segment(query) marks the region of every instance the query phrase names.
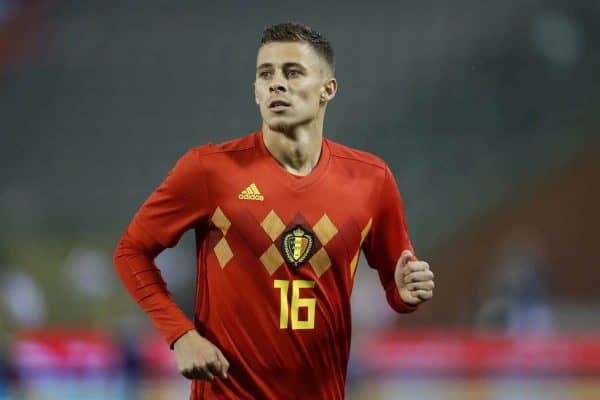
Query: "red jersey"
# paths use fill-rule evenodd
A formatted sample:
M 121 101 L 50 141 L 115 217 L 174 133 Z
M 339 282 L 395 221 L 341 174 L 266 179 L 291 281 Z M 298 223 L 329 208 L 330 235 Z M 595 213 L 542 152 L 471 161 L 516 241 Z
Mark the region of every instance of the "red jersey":
M 388 302 L 397 312 L 409 312 L 415 309 L 401 301 L 394 279 L 396 263 L 404 249 L 413 251 L 407 231 L 401 198 L 391 172 L 382 160 L 368 153 L 349 148 L 324 139 L 319 163 L 308 176 L 296 176 L 286 172 L 265 148 L 261 131 L 220 145 L 208 145 L 192 149 L 180 159 L 164 181 L 139 210 L 122 239 L 115 254 L 115 266 L 126 286 L 170 344 L 193 327 L 219 348 L 231 364 L 227 379 L 216 378 L 212 382 L 193 381 L 191 399 L 343 399 L 351 335 L 350 296 L 360 251 L 364 250 L 369 265 L 378 271 Z M 185 231 L 195 229 L 197 248 L 197 284 L 194 323 L 190 322 L 172 300 L 152 260 L 163 248 L 174 246 Z

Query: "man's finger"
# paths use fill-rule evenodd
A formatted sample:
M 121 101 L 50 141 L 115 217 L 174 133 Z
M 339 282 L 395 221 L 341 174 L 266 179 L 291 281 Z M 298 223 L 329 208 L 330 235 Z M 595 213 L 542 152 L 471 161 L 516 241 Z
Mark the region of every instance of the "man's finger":
M 406 287 L 411 292 L 419 290 L 431 290 L 435 288 L 435 284 L 433 280 L 426 280 L 428 281 L 416 282 L 407 284 Z
M 194 378 L 191 370 L 181 370 L 180 373 L 183 376 L 188 379 L 192 379 Z
M 227 378 L 227 372 L 230 366 L 229 362 L 228 361 L 225 357 L 220 350 L 217 350 L 217 353 L 221 363 L 222 369 L 222 376 L 223 378 Z
M 188 379 L 199 379 L 210 380 L 214 379 L 214 377 L 210 371 L 208 371 L 206 367 L 194 366 L 193 368 L 189 368 L 182 371 L 181 370 L 181 375 Z
M 433 292 L 430 290 L 419 290 L 415 293 L 417 297 L 425 301 L 431 299 L 433 296 Z
M 418 261 L 414 262 L 409 262 L 404 269 L 403 274 L 406 275 L 416 271 L 429 270 L 429 264 L 425 262 L 421 261 Z
M 403 268 L 409 261 L 413 261 L 416 260 L 416 259 L 413 254 L 410 250 L 404 250 L 401 255 L 398 261 L 398 265 L 402 266 Z
M 210 373 L 214 375 L 223 376 L 223 366 L 220 360 L 218 359 L 216 360 L 207 364 L 207 368 Z
M 413 272 L 405 276 L 404 277 L 403 279 L 405 284 L 416 282 L 421 282 L 426 281 L 433 280 L 434 275 L 432 271 L 428 270 L 423 270 L 419 271 Z
M 197 379 L 214 380 L 214 376 L 210 369 L 208 364 L 201 368 L 197 368 L 194 370 L 196 373 Z

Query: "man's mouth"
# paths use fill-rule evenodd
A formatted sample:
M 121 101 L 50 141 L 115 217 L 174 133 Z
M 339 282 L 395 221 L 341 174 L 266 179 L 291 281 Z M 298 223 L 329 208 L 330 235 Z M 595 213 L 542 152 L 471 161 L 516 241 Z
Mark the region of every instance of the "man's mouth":
M 291 104 L 288 102 L 281 100 L 274 100 L 270 102 L 268 108 L 274 110 L 283 109 L 289 107 Z

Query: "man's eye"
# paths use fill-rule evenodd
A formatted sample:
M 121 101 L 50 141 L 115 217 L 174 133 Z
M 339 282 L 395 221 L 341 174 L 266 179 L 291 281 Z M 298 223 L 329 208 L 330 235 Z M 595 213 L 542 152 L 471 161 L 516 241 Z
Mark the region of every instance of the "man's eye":
M 267 79 L 270 78 L 271 74 L 271 73 L 267 71 L 264 71 L 259 73 L 259 77 L 263 79 Z
M 288 77 L 296 77 L 300 75 L 300 72 L 296 70 L 289 70 L 287 74 Z

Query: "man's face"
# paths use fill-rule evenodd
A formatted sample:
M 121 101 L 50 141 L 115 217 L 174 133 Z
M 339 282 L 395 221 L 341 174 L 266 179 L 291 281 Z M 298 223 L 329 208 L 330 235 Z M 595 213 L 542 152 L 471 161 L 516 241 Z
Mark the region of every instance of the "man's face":
M 258 51 L 255 84 L 255 97 L 264 121 L 272 130 L 287 131 L 297 126 L 309 123 L 318 117 L 320 111 L 327 101 L 333 97 L 327 88 L 327 83 L 332 81 L 331 73 L 325 62 L 318 55 L 307 42 L 274 42 L 263 45 Z

